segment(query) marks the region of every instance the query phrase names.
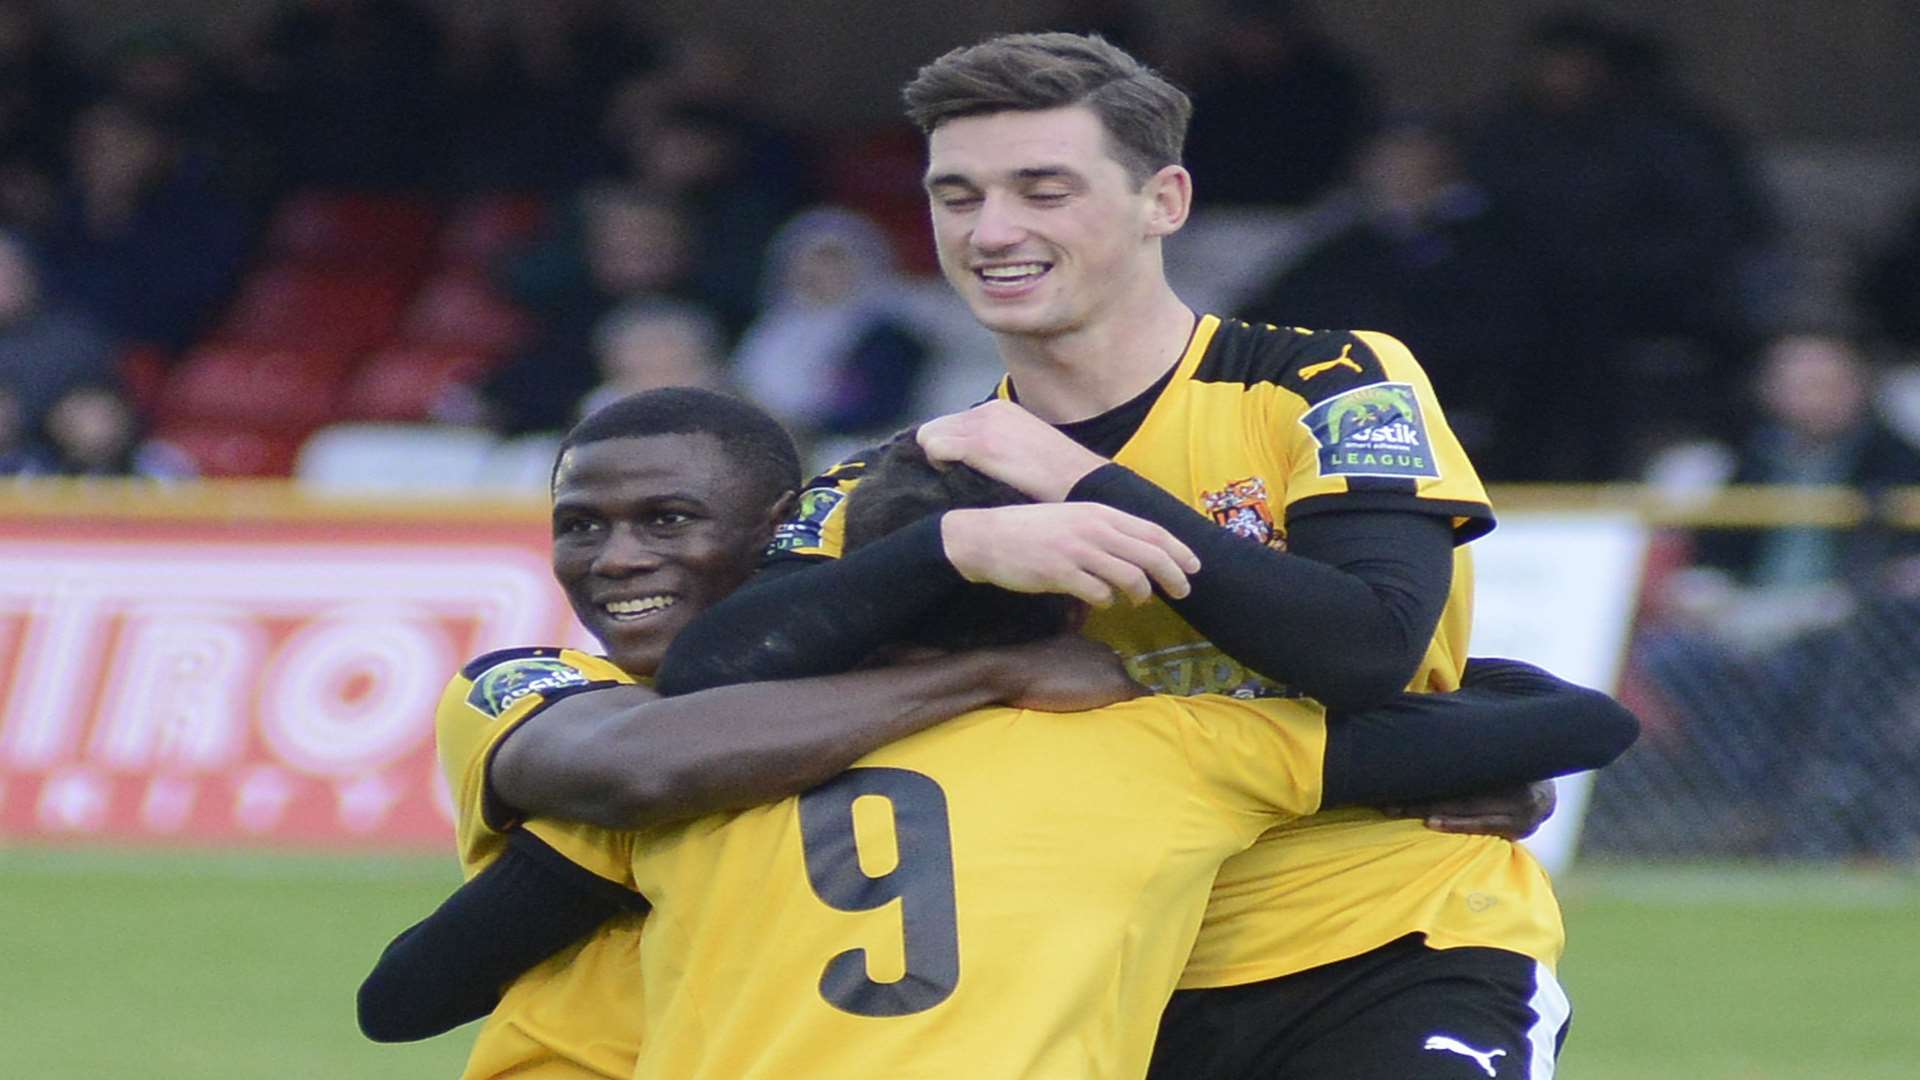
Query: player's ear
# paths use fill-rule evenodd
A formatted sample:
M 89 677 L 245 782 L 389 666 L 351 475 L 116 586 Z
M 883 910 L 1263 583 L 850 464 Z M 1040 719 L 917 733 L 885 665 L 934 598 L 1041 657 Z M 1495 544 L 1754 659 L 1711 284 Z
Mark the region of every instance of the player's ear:
M 1182 166 L 1176 164 L 1163 167 L 1144 183 L 1143 192 L 1150 200 L 1147 222 L 1147 236 L 1164 237 L 1178 231 L 1187 219 L 1191 208 L 1193 192 L 1191 175 Z
M 797 505 L 798 493 L 792 490 L 787 490 L 769 507 L 764 524 L 767 533 L 770 538 L 775 528 L 789 518 Z

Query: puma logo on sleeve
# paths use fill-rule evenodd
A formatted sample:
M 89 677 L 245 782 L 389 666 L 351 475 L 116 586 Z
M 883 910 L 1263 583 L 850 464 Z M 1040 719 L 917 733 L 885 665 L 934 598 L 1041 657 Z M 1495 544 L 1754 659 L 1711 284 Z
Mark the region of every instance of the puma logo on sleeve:
M 1302 380 L 1309 380 L 1329 370 L 1343 365 L 1358 373 L 1362 373 L 1363 369 L 1357 361 L 1350 358 L 1352 343 L 1346 343 L 1339 356 L 1332 360 L 1305 366 L 1298 370 L 1297 375 Z

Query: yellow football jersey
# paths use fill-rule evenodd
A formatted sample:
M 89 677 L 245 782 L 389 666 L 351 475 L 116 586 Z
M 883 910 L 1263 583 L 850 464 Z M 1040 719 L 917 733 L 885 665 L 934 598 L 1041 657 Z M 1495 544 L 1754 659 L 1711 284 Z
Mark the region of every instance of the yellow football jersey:
M 494 751 L 509 733 L 558 697 L 604 685 L 637 681 L 605 659 L 568 649 L 524 648 L 492 653 L 475 660 L 454 677 L 444 691 L 436 715 L 437 750 L 456 813 L 456 835 L 463 872 L 470 879 L 503 851 L 506 831 L 519 823 L 579 865 L 618 883 L 630 885 L 631 835 L 582 824 L 539 819 L 524 822 L 490 795 L 485 776 Z M 644 916 L 630 914 L 614 917 L 591 938 L 545 960 L 514 981 L 480 1029 L 463 1075 L 468 1078 L 520 1077 L 545 1079 L 601 1077 L 628 1080 L 637 1058 L 644 1010 L 638 951 Z
M 978 710 L 870 753 L 837 779 L 777 804 L 646 831 L 636 839 L 634 878 L 655 906 L 643 935 L 642 959 L 650 1009 L 637 1077 L 647 1080 L 845 1077 L 1096 1080 L 1144 1075 L 1160 1013 L 1187 958 L 1218 864 L 1282 818 L 1318 808 L 1326 733 L 1321 709 L 1302 701 L 1250 701 L 1212 696 L 1143 698 L 1080 714 L 1050 714 L 1000 707 Z
M 1462 545 L 1493 527 L 1483 486 L 1446 423 L 1425 373 L 1400 341 L 1374 332 L 1317 332 L 1252 324 L 1202 316 L 1187 349 L 1130 438 L 1111 456 L 1229 530 L 1283 548 L 1288 520 L 1321 511 L 1380 509 L 1446 515 Z M 1410 932 L 1423 931 L 1435 947 L 1475 945 L 1509 949 L 1555 965 L 1565 942 L 1558 907 L 1544 872 L 1522 847 L 1494 837 L 1447 835 L 1367 810 L 1348 808 L 1280 827 L 1222 867 L 1182 988 L 1235 985 L 1277 977 L 1369 951 Z M 1138 682 L 1175 695 L 1214 692 L 1257 697 L 1290 693 L 1223 654 L 1158 599 L 1139 607 L 1117 605 L 1093 612 L 1084 632 L 1119 650 Z M 864 465 L 854 461 L 828 474 L 804 496 L 800 513 L 775 535 L 775 555 L 837 557 L 841 552 L 844 496 L 858 484 Z M 1457 546 L 1452 588 L 1432 643 L 1408 689 L 1439 692 L 1457 688 L 1467 654 L 1473 585 L 1470 553 Z

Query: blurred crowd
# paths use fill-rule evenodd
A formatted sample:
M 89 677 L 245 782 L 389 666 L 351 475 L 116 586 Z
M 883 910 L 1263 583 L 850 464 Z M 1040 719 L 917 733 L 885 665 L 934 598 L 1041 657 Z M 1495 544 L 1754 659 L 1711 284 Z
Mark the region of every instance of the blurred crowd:
M 0 227 L 5 227 L 0 379 L 19 469 L 74 470 L 48 423 L 61 392 L 131 379 L 130 423 L 167 421 L 165 384 L 209 344 L 284 344 L 259 327 L 261 281 L 317 261 L 299 238 L 353 227 L 356 197 L 410 200 L 418 214 L 365 221 L 344 268 L 394 281 L 387 306 L 443 306 L 353 344 L 422 343 L 404 327 L 467 318 L 518 321 L 467 363 L 441 363 L 443 382 L 422 417 L 515 435 L 565 428 L 584 401 L 667 379 L 734 387 L 771 406 L 812 440 L 869 436 L 911 417 L 948 342 L 916 310 L 931 263 L 916 189 L 917 139 L 892 124 L 861 131 L 791 130 L 765 113 L 751 55 L 724 38 L 662 35 L 610 0 L 430 7 L 407 0 L 301 0 L 210 25 L 131 24 L 81 61 L 39 0 L 0 1 Z M 1507 90 L 1464 117 L 1387 110 L 1377 74 L 1318 28 L 1310 4 L 1224 0 L 1199 34 L 1162 48 L 1127 4 L 1066 5 L 1085 24 L 1154 59 L 1191 89 L 1198 106 L 1187 155 L 1201 194 L 1198 215 L 1236 207 L 1278 208 L 1313 224 L 1277 257 L 1242 269 L 1229 310 L 1276 324 L 1381 328 L 1407 339 L 1429 370 L 1458 429 L 1489 480 L 1595 481 L 1672 474 L 1674 447 L 1736 447 L 1753 437 L 1768 342 L 1808 331 L 1919 344 L 1920 220 L 1864 258 L 1848 310 L 1809 312 L 1796 303 L 1767 187 L 1746 136 L 1687 90 L 1685 66 L 1653 32 L 1575 10 L 1538 19 L 1515 44 Z M 460 259 L 406 241 L 498 208 L 511 199 L 521 227 Z M 445 310 L 445 294 L 459 291 L 478 308 Z M 247 471 L 242 462 L 210 461 L 205 472 Z
M 39 0 L 0 0 L 0 476 L 327 476 L 337 464 L 361 482 L 458 487 L 501 475 L 541 482 L 556 434 L 593 406 L 633 390 L 676 384 L 727 388 L 754 398 L 790 424 L 818 460 L 984 394 L 994 373 L 991 347 L 933 276 L 917 133 L 893 123 L 856 131 L 794 129 L 768 114 L 753 57 L 735 40 L 659 33 L 613 0 L 429 7 L 409 0 L 293 0 L 247 19 L 125 25 L 83 57 Z M 1378 74 L 1320 28 L 1308 3 L 1221 0 L 1197 34 L 1167 47 L 1123 4 L 1065 4 L 1061 29 L 1096 30 L 1163 67 L 1192 92 L 1198 106 L 1186 156 L 1199 192 L 1195 223 L 1251 207 L 1289 222 L 1286 244 L 1213 253 L 1235 271 L 1219 306 L 1253 321 L 1386 330 L 1411 344 L 1484 477 L 1491 481 L 1647 481 L 1666 491 L 1701 491 L 1728 484 L 1841 484 L 1867 496 L 1920 482 L 1920 202 L 1903 229 L 1856 253 L 1840 294 L 1809 304 L 1760 155 L 1744 133 L 1688 88 L 1688 64 L 1651 31 L 1576 9 L 1539 18 L 1513 44 L 1506 88 L 1466 116 L 1390 110 Z M 1913 664 L 1888 663 L 1858 680 L 1798 680 L 1808 664 L 1850 671 L 1869 655 L 1920 653 L 1920 534 L 1883 528 L 1871 509 L 1866 523 L 1688 534 L 1649 594 L 1631 672 L 1653 725 L 1640 760 L 1706 761 L 1741 792 L 1807 784 L 1911 827 L 1888 841 L 1797 830 L 1730 793 L 1719 805 L 1740 822 L 1728 849 L 1920 847 L 1920 808 L 1856 800 L 1866 762 L 1920 747 Z M 346 428 L 400 422 L 424 442 L 367 441 L 355 460 Z M 1636 797 L 1601 791 L 1600 814 Z M 410 452 L 433 470 L 394 468 Z

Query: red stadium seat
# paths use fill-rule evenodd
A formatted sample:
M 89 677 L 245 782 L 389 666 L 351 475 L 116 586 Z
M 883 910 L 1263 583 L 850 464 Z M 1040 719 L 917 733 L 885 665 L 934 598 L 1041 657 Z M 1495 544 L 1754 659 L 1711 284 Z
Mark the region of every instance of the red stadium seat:
M 351 359 L 335 351 L 224 344 L 196 348 L 163 387 L 159 410 L 164 421 L 214 422 L 284 431 L 296 437 L 332 420 Z
M 521 310 L 499 296 L 484 279 L 474 274 L 453 272 L 430 279 L 410 305 L 400 327 L 400 338 L 408 343 L 472 349 L 495 353 L 506 352 L 525 340 L 531 330 L 531 322 Z
M 454 207 L 440 238 L 438 253 L 441 263 L 447 267 L 477 271 L 485 270 L 496 259 L 529 243 L 542 226 L 546 215 L 545 205 L 539 198 L 520 196 L 477 196 Z
M 233 426 L 214 423 L 175 422 L 162 425 L 154 434 L 157 439 L 178 448 L 194 461 L 201 474 L 208 477 L 282 477 L 290 475 L 303 438 L 295 433 L 266 431 L 244 426 Z
M 390 338 L 396 329 L 410 291 L 406 280 L 389 274 L 319 270 L 275 264 L 249 276 L 215 336 L 222 340 L 257 345 L 322 349 L 348 353 L 364 352 Z
M 493 365 L 492 357 L 484 352 L 441 347 L 400 345 L 386 348 L 369 357 L 345 387 L 339 411 L 348 420 L 424 421 L 431 418 L 432 408 L 452 387 L 475 380 Z
M 425 201 L 397 196 L 305 192 L 291 197 L 280 206 L 269 227 L 268 248 L 279 261 L 330 269 L 378 268 L 390 271 L 419 271 L 432 256 L 437 222 L 435 208 Z

